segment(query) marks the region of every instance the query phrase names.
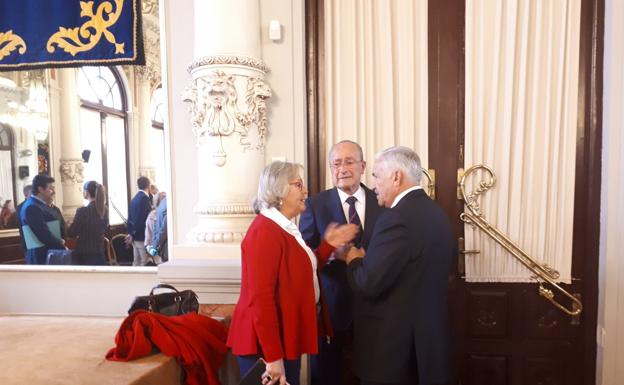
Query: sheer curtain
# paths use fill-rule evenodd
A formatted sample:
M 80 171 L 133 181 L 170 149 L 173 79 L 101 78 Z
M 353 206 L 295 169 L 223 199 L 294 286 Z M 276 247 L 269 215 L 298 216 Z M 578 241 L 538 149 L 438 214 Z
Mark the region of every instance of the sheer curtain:
M 420 156 L 425 168 L 427 164 L 428 126 L 427 31 L 427 0 L 325 0 L 325 51 L 325 96 L 324 105 L 326 120 L 326 154 L 335 142 L 346 139 L 357 141 L 362 147 L 369 166 L 367 171 L 369 183 L 375 153 L 391 145 L 403 145 L 413 148 Z M 327 172 L 326 184 L 331 186 L 331 175 Z
M 507 1 L 467 0 L 466 5 L 466 48 L 465 165 L 486 164 L 497 173 L 497 184 L 480 202 L 485 218 L 538 260 L 557 269 L 563 282 L 570 282 L 571 266 L 574 187 L 580 21 L 580 0 L 557 0 L 547 1 L 511 0 Z M 466 249 L 480 249 L 480 254 L 466 257 L 466 280 L 476 282 L 529 282 L 531 273 L 480 231 L 466 225 Z

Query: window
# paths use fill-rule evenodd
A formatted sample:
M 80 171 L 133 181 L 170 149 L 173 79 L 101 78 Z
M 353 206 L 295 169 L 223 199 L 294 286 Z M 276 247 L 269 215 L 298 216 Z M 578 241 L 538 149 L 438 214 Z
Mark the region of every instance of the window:
M 106 186 L 108 193 L 110 225 L 121 224 L 128 212 L 129 194 L 127 148 L 127 131 L 126 96 L 120 80 L 120 75 L 114 67 L 81 67 L 77 72 L 77 83 L 78 93 L 81 100 L 80 118 L 81 140 L 83 155 L 85 159 L 84 172 L 85 181 L 96 180 Z

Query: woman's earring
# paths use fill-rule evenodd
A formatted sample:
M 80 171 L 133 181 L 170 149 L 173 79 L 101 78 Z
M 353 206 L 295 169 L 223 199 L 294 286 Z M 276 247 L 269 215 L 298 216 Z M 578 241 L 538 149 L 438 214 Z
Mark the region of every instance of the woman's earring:
M 278 203 L 280 208 L 281 208 L 283 204 L 283 200 L 281 198 Z

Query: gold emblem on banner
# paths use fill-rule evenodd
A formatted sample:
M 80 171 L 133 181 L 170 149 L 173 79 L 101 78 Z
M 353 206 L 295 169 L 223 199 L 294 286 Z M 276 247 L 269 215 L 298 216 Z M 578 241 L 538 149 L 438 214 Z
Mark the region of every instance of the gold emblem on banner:
M 18 54 L 24 54 L 27 49 L 26 44 L 23 39 L 19 36 L 13 33 L 12 30 L 10 30 L 4 33 L 0 32 L 0 60 L 9 55 L 18 48 Z
M 93 11 L 93 1 L 80 1 L 81 12 L 79 16 L 91 18 L 79 27 L 71 28 L 59 27 L 59 31 L 53 34 L 49 39 L 47 43 L 47 50 L 51 53 L 55 51 L 54 43 L 60 48 L 74 56 L 80 52 L 91 50 L 100 40 L 103 34 L 107 41 L 115 45 L 115 54 L 124 54 L 124 43 L 117 43 L 114 35 L 107 29 L 117 22 L 121 14 L 124 0 L 115 0 L 116 7 L 113 14 L 113 3 L 106 1 L 99 5 L 95 13 Z M 85 43 L 83 40 L 89 40 Z

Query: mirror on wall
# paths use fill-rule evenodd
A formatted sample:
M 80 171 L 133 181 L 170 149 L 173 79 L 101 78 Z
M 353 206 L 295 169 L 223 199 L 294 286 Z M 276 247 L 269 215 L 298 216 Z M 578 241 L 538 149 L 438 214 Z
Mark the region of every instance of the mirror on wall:
M 139 176 L 147 176 L 162 192 L 167 190 L 164 124 L 167 103 L 161 86 L 159 12 L 158 2 L 145 0 L 142 4 L 143 18 L 143 34 L 146 64 L 142 66 L 114 66 L 63 68 L 5 72 L 0 72 L 0 264 L 25 264 L 24 253 L 19 236 L 16 206 L 24 200 L 24 188 L 30 185 L 35 174 L 45 173 L 55 178 L 56 193 L 54 204 L 68 224 L 72 222 L 77 208 L 89 203 L 82 197 L 82 185 L 92 179 L 106 187 L 109 227 L 105 235 L 110 239 L 127 231 L 126 222 L 130 200 L 137 191 L 136 181 Z

